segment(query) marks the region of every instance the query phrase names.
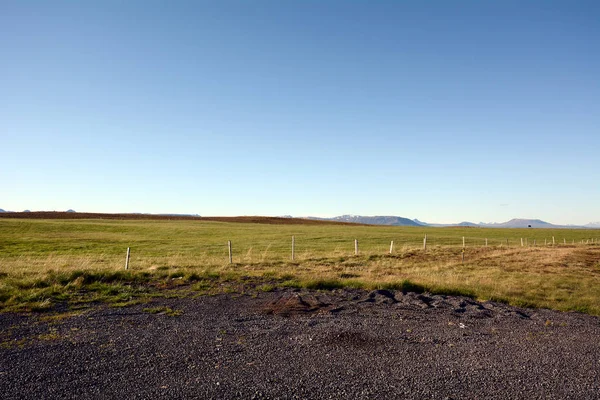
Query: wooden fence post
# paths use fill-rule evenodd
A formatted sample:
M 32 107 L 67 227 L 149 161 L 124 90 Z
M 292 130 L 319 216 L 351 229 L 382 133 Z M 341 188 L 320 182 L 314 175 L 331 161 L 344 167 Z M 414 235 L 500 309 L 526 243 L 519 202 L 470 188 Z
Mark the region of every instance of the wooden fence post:
M 296 237 L 292 236 L 292 245 L 291 260 L 294 261 L 295 257 L 295 238 Z
M 423 249 L 426 250 L 427 240 L 427 235 L 425 235 L 424 238 L 423 245 Z
M 555 244 L 555 238 L 553 235 L 552 240 L 553 247 Z
M 521 247 L 525 246 L 524 245 L 523 238 L 521 238 Z
M 228 245 L 229 259 L 229 263 L 232 264 L 232 245 L 231 241 L 228 241 Z
M 128 270 L 129 268 L 130 253 L 130 249 L 128 246 L 127 250 L 126 257 L 125 269 Z
M 355 239 L 355 255 L 358 255 L 359 254 L 358 245 L 358 241 L 359 240 Z
M 392 254 L 393 252 L 393 248 L 394 242 L 392 239 L 390 246 L 389 254 Z
M 464 249 L 465 247 L 465 237 L 462 237 L 463 247 Z
M 486 237 L 485 242 L 485 247 L 488 247 L 488 240 Z
M 546 246 L 547 244 L 547 240 L 545 237 L 544 245 Z

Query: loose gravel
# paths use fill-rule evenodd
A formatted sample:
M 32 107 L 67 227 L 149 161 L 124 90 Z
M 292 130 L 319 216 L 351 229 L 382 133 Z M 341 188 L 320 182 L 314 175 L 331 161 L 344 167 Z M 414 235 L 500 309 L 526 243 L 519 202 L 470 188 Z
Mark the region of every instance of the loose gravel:
M 385 291 L 338 290 L 327 292 L 285 289 L 250 295 L 227 294 L 181 299 L 158 299 L 149 304 L 116 309 L 100 304 L 82 314 L 64 318 L 0 314 L 0 397 L 4 399 L 159 399 L 163 398 L 232 399 L 549 399 L 600 399 L 600 318 L 578 313 L 523 309 L 492 302 L 475 302 L 470 298 Z

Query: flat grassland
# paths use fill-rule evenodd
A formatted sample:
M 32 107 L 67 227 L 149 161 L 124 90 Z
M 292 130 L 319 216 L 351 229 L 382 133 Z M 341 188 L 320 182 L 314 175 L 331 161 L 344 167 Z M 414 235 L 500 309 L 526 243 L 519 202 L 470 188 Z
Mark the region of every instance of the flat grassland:
M 243 292 L 250 289 L 268 291 L 278 286 L 324 289 L 343 287 L 366 288 L 384 288 L 467 295 L 482 300 L 495 300 L 515 305 L 579 311 L 600 316 L 600 230 L 568 230 L 364 226 L 348 224 L 303 224 L 290 221 L 280 224 L 276 218 L 261 223 L 260 218 L 249 218 L 240 222 L 209 221 L 201 219 L 155 220 L 131 219 L 38 219 L 0 218 L 0 311 L 30 311 L 84 307 L 88 302 L 103 301 L 119 307 L 146 301 L 154 296 L 185 296 L 226 291 Z M 126 250 L 131 247 L 130 269 L 124 270 Z M 233 263 L 229 264 L 228 241 L 232 243 Z M 291 259 L 292 235 L 295 239 L 295 258 Z M 355 255 L 355 239 L 358 240 L 359 254 Z M 427 234 L 427 248 L 422 247 Z M 391 240 L 395 245 L 390 255 Z

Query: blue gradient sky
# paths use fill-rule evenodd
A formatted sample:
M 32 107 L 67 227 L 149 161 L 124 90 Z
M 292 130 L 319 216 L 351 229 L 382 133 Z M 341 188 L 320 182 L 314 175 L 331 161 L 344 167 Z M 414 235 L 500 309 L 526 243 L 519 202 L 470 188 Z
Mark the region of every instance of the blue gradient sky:
M 502 221 L 515 217 L 546 219 L 551 222 L 581 224 L 600 220 L 600 2 L 594 1 L 204 1 L 96 1 L 0 1 L 0 209 L 63 210 L 110 212 L 193 213 L 204 215 L 398 215 L 433 222 Z

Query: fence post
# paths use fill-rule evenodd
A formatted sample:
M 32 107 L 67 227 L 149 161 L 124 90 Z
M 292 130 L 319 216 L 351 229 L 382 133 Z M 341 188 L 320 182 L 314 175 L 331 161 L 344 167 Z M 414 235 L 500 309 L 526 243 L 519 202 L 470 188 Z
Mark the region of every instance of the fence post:
M 228 245 L 229 259 L 229 263 L 232 264 L 232 245 L 231 241 L 228 241 Z
M 485 242 L 485 247 L 488 247 L 488 240 L 486 237 Z
M 392 254 L 393 252 L 393 248 L 394 242 L 392 239 L 390 246 L 389 254 Z
M 563 238 L 563 244 L 566 245 L 566 238 Z
M 128 270 L 129 268 L 130 253 L 130 249 L 128 246 L 127 251 L 126 258 L 125 269 Z
M 535 248 L 536 244 L 536 239 L 534 239 L 533 247 L 534 246 Z
M 462 251 L 462 264 L 464 264 L 465 248 L 463 248 Z
M 506 242 L 506 246 L 509 247 L 509 241 L 507 237 Z
M 544 245 L 546 246 L 547 244 L 547 240 L 545 237 Z
M 359 240 L 355 239 L 355 255 L 358 255 L 359 250 L 358 249 L 358 241 Z
M 465 248 L 465 237 L 462 237 L 463 244 L 463 248 Z
M 291 260 L 294 261 L 295 257 L 295 238 L 296 237 L 292 236 L 292 247 Z
M 423 244 L 423 249 L 426 250 L 427 240 L 427 236 L 425 233 Z
M 553 247 L 555 244 L 555 238 L 553 235 L 552 240 Z

